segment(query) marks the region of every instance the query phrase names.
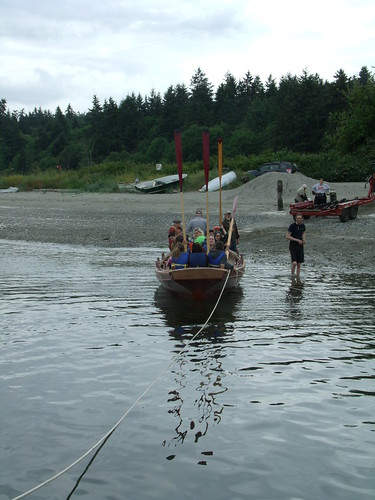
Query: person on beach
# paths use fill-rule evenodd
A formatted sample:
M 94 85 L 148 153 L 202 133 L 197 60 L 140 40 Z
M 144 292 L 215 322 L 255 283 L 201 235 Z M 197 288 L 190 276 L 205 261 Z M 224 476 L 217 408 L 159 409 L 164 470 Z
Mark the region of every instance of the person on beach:
M 286 237 L 289 241 L 289 247 L 291 259 L 291 273 L 293 277 L 296 274 L 298 278 L 300 275 L 301 265 L 304 261 L 304 256 L 305 234 L 306 230 L 305 226 L 302 222 L 302 214 L 298 213 L 296 216 L 295 222 L 290 225 L 286 233 Z
M 308 185 L 304 184 L 297 190 L 295 197 L 295 202 L 302 202 L 307 200 L 308 198 L 306 190 L 307 190 L 307 186 Z
M 319 205 L 328 203 L 327 202 L 327 197 L 326 195 L 330 192 L 330 188 L 329 184 L 325 183 L 323 178 L 320 178 L 319 182 L 315 184 L 312 188 L 312 192 L 315 196 L 314 200 L 314 204 Z
M 206 220 L 203 217 L 202 211 L 198 209 L 197 208 L 195 215 L 195 217 L 191 219 L 188 223 L 186 231 L 190 236 L 193 232 L 194 228 L 198 227 L 202 230 L 205 235 L 207 228 Z

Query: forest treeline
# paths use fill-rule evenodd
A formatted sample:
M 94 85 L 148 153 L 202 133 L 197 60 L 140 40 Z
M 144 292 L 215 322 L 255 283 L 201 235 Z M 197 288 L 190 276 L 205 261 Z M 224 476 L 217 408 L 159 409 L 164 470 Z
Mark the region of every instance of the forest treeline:
M 70 104 L 64 112 L 58 106 L 55 112 L 35 108 L 32 112 L 9 110 L 5 98 L 0 100 L 0 175 L 12 173 L 28 174 L 61 166 L 64 170 L 76 170 L 103 162 L 151 164 L 175 161 L 173 134 L 174 129 L 181 129 L 183 156 L 183 162 L 193 162 L 202 159 L 202 129 L 210 131 L 212 155 L 216 155 L 216 138 L 222 137 L 224 146 L 224 161 L 241 158 L 241 166 L 252 156 L 274 157 L 276 152 L 283 151 L 285 160 L 297 158 L 300 167 L 311 165 L 314 158 L 324 158 L 328 166 L 338 179 L 361 180 L 369 170 L 369 163 L 375 159 L 375 81 L 373 73 L 364 65 L 357 76 L 348 77 L 343 69 L 337 71 L 331 82 L 325 81 L 317 74 L 310 74 L 304 70 L 300 76 L 288 74 L 277 82 L 271 76 L 264 82 L 248 73 L 238 81 L 231 73 L 226 73 L 222 82 L 215 91 L 204 72 L 198 67 L 188 86 L 181 84 L 170 86 L 163 95 L 152 90 L 145 98 L 132 92 L 117 104 L 111 96 L 103 102 L 93 95 L 91 108 L 85 113 L 75 112 Z

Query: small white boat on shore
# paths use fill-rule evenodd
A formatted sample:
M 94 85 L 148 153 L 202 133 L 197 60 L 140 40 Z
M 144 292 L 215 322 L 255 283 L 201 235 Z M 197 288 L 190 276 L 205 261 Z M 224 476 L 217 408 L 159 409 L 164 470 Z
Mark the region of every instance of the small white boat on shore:
M 224 187 L 228 185 L 238 178 L 234 171 L 230 171 L 223 175 L 222 174 L 221 181 L 221 187 Z M 215 178 L 208 182 L 208 192 L 218 191 L 220 188 L 220 178 L 218 177 Z M 198 191 L 205 192 L 206 192 L 206 185 L 205 185 Z

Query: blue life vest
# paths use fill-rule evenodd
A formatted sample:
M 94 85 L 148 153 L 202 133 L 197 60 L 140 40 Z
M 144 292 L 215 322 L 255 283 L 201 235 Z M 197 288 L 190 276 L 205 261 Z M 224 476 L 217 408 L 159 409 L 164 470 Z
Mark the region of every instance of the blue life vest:
M 183 269 L 187 267 L 189 257 L 189 253 L 187 252 L 182 252 L 178 258 L 172 258 L 171 268 L 174 269 Z
M 226 258 L 223 259 L 224 255 L 225 257 L 226 255 L 224 251 L 221 251 L 217 253 L 215 251 L 214 253 L 210 252 L 208 255 L 208 262 L 210 267 L 220 267 L 221 265 L 221 263 L 225 265 L 226 261 Z
M 206 254 L 204 253 L 190 253 L 189 256 L 189 261 L 188 263 L 190 267 L 207 267 L 208 265 L 208 259 Z

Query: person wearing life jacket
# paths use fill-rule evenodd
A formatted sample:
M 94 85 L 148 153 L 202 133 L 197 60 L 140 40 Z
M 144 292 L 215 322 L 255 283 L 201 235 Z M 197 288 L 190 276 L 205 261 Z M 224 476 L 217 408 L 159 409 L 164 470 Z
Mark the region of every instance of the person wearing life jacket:
M 208 253 L 208 259 L 209 267 L 223 268 L 233 270 L 234 266 L 228 263 L 227 256 L 224 250 L 224 244 L 220 241 L 216 241 L 215 248 Z
M 195 242 L 194 242 L 192 246 L 192 249 L 190 253 L 189 252 L 188 266 L 193 268 L 194 267 L 207 267 L 208 265 L 208 257 L 206 253 L 202 251 L 202 247 L 199 243 Z
M 189 254 L 189 253 L 184 250 L 184 246 L 182 242 L 178 242 L 173 249 L 171 255 L 171 261 L 170 265 L 171 269 L 175 270 L 176 269 L 182 269 L 186 268 L 188 264 Z

